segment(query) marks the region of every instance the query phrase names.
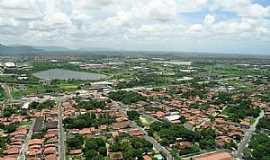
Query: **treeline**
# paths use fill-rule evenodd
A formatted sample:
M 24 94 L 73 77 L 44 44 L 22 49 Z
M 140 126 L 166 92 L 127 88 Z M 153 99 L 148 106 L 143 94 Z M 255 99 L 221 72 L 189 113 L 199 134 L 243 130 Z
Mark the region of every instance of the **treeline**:
M 258 122 L 257 129 L 261 130 L 259 129 L 265 129 L 270 130 L 270 118 L 268 117 L 269 118 L 265 117 L 261 119 L 260 118 L 259 124 Z
M 259 133 L 253 136 L 249 145 L 249 151 L 248 149 L 245 153 L 245 159 L 250 160 L 270 160 L 270 139 L 269 135 L 263 133 Z
M 165 84 L 169 81 L 168 80 L 167 76 L 155 74 L 140 74 L 135 76 L 138 77 L 129 81 L 127 81 L 119 82 L 116 87 L 118 89 L 130 88 L 138 86 L 142 86 L 151 85 L 156 86 Z
M 45 109 L 49 109 L 53 108 L 56 104 L 57 103 L 53 100 L 46 100 L 46 101 L 39 103 L 41 102 L 37 102 L 35 101 L 30 103 L 29 106 L 30 109 L 35 109 L 40 110 Z
M 120 90 L 118 91 L 114 91 L 109 93 L 109 98 L 116 101 L 119 101 L 125 104 L 130 104 L 135 103 L 139 101 L 145 101 L 146 99 L 146 98 L 139 94 L 135 92 L 131 91 L 128 91 Z
M 225 108 L 225 113 L 228 115 L 229 119 L 235 122 L 240 122 L 240 120 L 250 116 L 250 117 L 254 117 L 254 118 L 258 117 L 260 113 L 260 109 L 258 108 L 254 108 L 252 105 L 250 100 L 247 100 L 247 98 L 242 98 L 233 102 L 235 103 L 233 104 L 228 105 L 226 109 Z
M 202 150 L 210 150 L 216 148 L 216 144 L 215 140 L 217 135 L 216 136 L 216 131 L 213 129 L 202 129 L 194 131 L 186 129 L 182 125 L 178 124 L 172 124 L 168 122 L 155 122 L 150 125 L 149 135 L 151 135 L 158 138 L 161 144 L 165 146 L 168 146 L 176 143 L 177 139 L 181 139 L 181 141 L 187 141 L 192 143 L 192 146 L 188 147 L 187 148 L 178 150 L 181 155 L 194 153 L 198 152 Z
M 80 100 L 82 99 L 76 99 L 77 107 L 80 108 L 88 110 L 93 110 L 98 108 L 103 109 L 106 107 L 106 102 L 104 101 L 102 101 L 94 99 Z
M 64 127 L 68 129 L 72 129 L 74 128 L 78 129 L 94 127 L 97 128 L 101 125 L 108 125 L 112 123 L 114 121 L 112 117 L 111 117 L 107 114 L 101 114 L 98 116 L 97 117 L 95 113 L 86 113 L 73 118 L 67 117 L 69 118 L 64 119 Z
M 124 159 L 126 160 L 143 159 L 144 152 L 145 153 L 147 153 L 152 151 L 153 145 L 149 142 L 144 139 L 145 138 L 132 137 L 125 135 L 127 136 L 121 136 L 116 138 L 115 142 L 111 145 L 111 150 L 114 152 L 122 152 L 123 154 Z

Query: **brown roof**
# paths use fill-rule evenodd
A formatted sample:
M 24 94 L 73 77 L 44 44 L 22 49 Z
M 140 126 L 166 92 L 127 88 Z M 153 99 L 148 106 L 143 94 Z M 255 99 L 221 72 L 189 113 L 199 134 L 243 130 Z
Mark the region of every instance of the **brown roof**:
M 69 153 L 71 155 L 79 155 L 83 152 L 82 151 L 81 149 L 77 149 L 73 150 L 70 150 Z
M 45 155 L 54 154 L 56 153 L 56 147 L 48 147 L 44 149 L 44 153 Z
M 57 160 L 57 155 L 55 154 L 49 154 L 51 155 L 47 155 L 45 158 L 45 160 Z
M 78 132 L 81 134 L 84 135 L 91 135 L 92 133 L 90 128 L 84 128 Z
M 136 137 L 140 136 L 144 136 L 144 132 L 138 129 L 133 129 L 128 132 L 130 136 L 135 136 Z
M 5 156 L 1 158 L 0 159 L 1 160 L 17 160 L 17 158 L 15 157 Z
M 29 142 L 29 146 L 34 145 L 42 145 L 43 141 L 42 139 L 31 139 Z
M 20 148 L 11 146 L 7 148 L 4 152 L 8 155 L 10 155 L 19 154 Z
M 152 158 L 148 155 L 144 155 L 143 158 L 145 160 L 152 160 Z
M 113 129 L 124 129 L 129 127 L 129 121 L 125 121 L 121 122 L 113 123 L 112 126 Z
M 227 152 L 216 152 L 214 153 L 208 154 L 199 156 L 194 158 L 194 160 L 233 160 L 233 158 L 231 154 Z

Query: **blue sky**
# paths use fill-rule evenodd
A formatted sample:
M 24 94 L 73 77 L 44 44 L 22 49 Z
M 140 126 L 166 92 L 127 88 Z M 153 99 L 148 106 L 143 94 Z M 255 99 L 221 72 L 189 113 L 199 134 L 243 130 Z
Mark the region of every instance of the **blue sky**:
M 0 43 L 11 45 L 18 44 L 38 46 L 58 46 L 70 48 L 106 48 L 132 50 L 155 50 L 201 52 L 230 53 L 257 54 L 270 54 L 270 45 L 268 45 L 270 40 L 270 0 L 146 0 L 138 0 L 134 1 L 120 0 L 0 0 Z

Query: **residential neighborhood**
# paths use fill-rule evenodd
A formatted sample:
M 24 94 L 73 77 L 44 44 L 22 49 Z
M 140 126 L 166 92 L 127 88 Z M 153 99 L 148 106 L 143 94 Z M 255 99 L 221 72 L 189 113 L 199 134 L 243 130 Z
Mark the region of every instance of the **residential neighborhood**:
M 250 144 L 255 152 L 257 146 L 253 144 L 254 136 L 269 135 L 268 120 L 270 114 L 269 95 L 269 68 L 264 65 L 255 64 L 242 66 L 235 64 L 231 67 L 226 60 L 218 59 L 220 64 L 203 64 L 208 60 L 180 61 L 166 61 L 161 59 L 157 62 L 151 58 L 112 59 L 108 65 L 106 60 L 98 65 L 87 62 L 80 62 L 81 57 L 72 57 L 68 60 L 54 57 L 47 57 L 49 63 L 35 56 L 35 59 L 28 59 L 23 62 L 18 61 L 5 64 L 4 68 L 11 66 L 14 70 L 13 75 L 2 72 L 6 78 L 2 80 L 1 85 L 3 96 L 0 121 L 1 133 L 0 142 L 1 160 L 103 160 L 131 160 L 135 159 L 152 160 L 239 160 L 245 160 L 255 156 L 249 147 Z M 27 62 L 29 67 L 14 71 Z M 66 68 L 66 64 L 72 65 L 73 69 Z M 24 79 L 16 77 L 22 75 L 28 77 Z M 193 68 L 191 72 L 186 72 L 189 68 Z M 180 80 L 181 77 L 193 77 Z M 98 71 L 92 74 L 93 70 Z

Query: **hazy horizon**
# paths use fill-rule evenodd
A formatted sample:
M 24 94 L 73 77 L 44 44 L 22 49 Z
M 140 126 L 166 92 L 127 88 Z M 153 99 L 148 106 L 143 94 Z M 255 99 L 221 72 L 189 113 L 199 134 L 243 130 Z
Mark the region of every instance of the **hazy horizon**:
M 132 1 L 122 0 L 1 0 L 0 5 L 0 44 L 7 45 L 50 46 L 62 47 L 73 49 L 104 49 L 119 50 L 142 51 L 157 51 L 180 52 L 237 54 L 257 54 L 270 55 L 270 1 L 266 0 L 228 0 L 224 1 L 218 0 L 151 0 L 147 1 L 141 0 Z

